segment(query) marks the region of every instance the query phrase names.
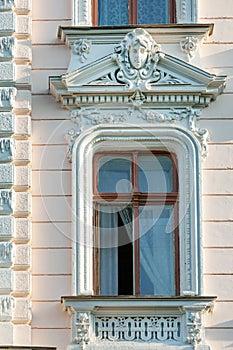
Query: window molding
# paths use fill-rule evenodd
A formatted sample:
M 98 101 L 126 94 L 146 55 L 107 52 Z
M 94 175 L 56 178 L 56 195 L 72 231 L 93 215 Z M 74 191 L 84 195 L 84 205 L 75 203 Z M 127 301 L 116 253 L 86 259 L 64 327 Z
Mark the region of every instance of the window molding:
M 119 126 L 115 125 L 111 126 L 102 125 L 90 129 L 79 136 L 76 140 L 73 147 L 73 166 L 72 170 L 73 178 L 73 243 L 73 265 L 74 269 L 73 280 L 73 291 L 74 295 L 93 295 L 93 256 L 92 252 L 93 242 L 92 212 L 93 214 L 92 194 L 93 188 L 92 177 L 87 175 L 92 173 L 92 165 L 93 155 L 103 149 L 117 149 L 124 147 L 127 142 L 128 147 L 134 149 L 135 145 L 147 147 L 160 150 L 165 149 L 176 154 L 178 161 L 178 175 L 180 179 L 180 196 L 183 200 L 180 203 L 179 211 L 180 253 L 180 291 L 181 295 L 196 295 L 201 294 L 202 289 L 201 278 L 201 236 L 200 193 L 199 175 L 200 169 L 200 155 L 198 142 L 190 133 L 179 127 L 172 128 L 166 127 L 137 127 L 121 126 L 121 132 L 119 136 Z
M 186 23 L 184 24 L 191 23 L 196 23 L 198 20 L 198 7 L 197 0 L 176 0 L 176 15 L 177 23 L 179 24 Z M 92 0 L 73 0 L 73 13 L 72 24 L 78 26 L 93 26 L 92 19 Z

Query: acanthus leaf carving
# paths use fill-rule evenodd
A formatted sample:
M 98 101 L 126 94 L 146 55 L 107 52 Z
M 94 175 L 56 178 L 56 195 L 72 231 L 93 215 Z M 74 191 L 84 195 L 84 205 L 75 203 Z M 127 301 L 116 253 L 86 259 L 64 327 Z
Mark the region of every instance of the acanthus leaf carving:
M 0 214 L 11 214 L 13 210 L 12 205 L 12 191 L 10 190 L 0 190 Z
M 10 107 L 12 108 L 14 104 L 16 95 L 17 89 L 12 87 L 3 87 L 5 88 L 1 88 L 0 93 L 0 107 Z
M 208 152 L 207 150 L 209 137 L 209 133 L 207 129 L 203 128 L 198 128 L 196 124 L 197 120 L 200 119 L 200 112 L 199 110 L 195 110 L 191 108 L 189 108 L 190 112 L 189 119 L 189 128 L 192 133 L 199 139 L 201 146 L 201 154 L 204 159 L 206 157 Z
M 15 39 L 12 37 L 4 37 L 0 38 L 0 57 L 8 58 L 12 58 L 14 54 Z
M 13 313 L 15 306 L 15 301 L 13 297 L 11 296 L 0 296 L 0 321 L 2 322 L 11 321 L 13 317 Z
M 134 123 L 137 118 L 142 120 L 149 124 L 164 123 L 175 123 L 187 119 L 189 125 L 189 129 L 200 141 L 203 159 L 207 154 L 208 130 L 199 128 L 196 126 L 196 122 L 200 117 L 200 110 L 188 107 L 180 109 L 171 109 L 165 112 L 143 108 L 142 105 L 145 97 L 140 90 L 134 93 L 131 97 L 132 106 L 125 110 L 111 113 L 94 108 L 82 108 L 74 109 L 71 113 L 71 120 L 75 125 L 75 127 L 67 131 L 65 135 L 67 142 L 68 140 L 69 147 L 67 157 L 72 162 L 72 150 L 76 139 L 84 130 L 85 126 L 89 125 L 112 124 Z
M 12 10 L 13 9 L 15 4 L 15 0 L 0 0 L 0 9 L 1 11 L 5 11 Z
M 12 265 L 13 264 L 14 254 L 14 246 L 12 242 L 1 242 L 0 245 L 0 267 L 8 267 Z

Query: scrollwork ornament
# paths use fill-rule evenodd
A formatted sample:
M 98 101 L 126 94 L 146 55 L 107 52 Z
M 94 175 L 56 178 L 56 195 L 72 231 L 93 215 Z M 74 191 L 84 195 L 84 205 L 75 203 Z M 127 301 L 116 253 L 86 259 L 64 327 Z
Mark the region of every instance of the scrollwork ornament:
M 187 343 L 192 345 L 194 350 L 197 348 L 198 344 L 200 344 L 202 340 L 201 333 L 202 326 L 201 319 L 201 313 L 199 312 L 189 312 L 188 317 L 188 332 Z
M 82 39 L 75 41 L 73 45 L 73 52 L 79 56 L 80 58 L 81 63 L 82 63 L 87 59 L 87 55 L 89 54 L 91 47 L 91 41 L 85 39 Z
M 160 46 L 154 41 L 150 34 L 143 29 L 138 28 L 127 34 L 122 42 L 115 49 L 115 54 L 113 57 L 120 69 L 118 72 L 116 77 L 118 81 L 126 83 L 126 87 L 130 89 L 141 89 L 143 88 L 150 89 L 150 83 L 155 82 L 160 79 L 160 74 L 157 69 L 157 65 L 161 56 L 160 50 Z
M 89 333 L 90 329 L 90 318 L 88 314 L 89 313 L 83 312 L 79 312 L 81 313 L 77 313 L 76 324 L 76 336 L 74 340 L 75 343 L 79 345 L 81 350 L 83 350 L 88 343 L 89 343 L 90 339 Z
M 196 122 L 199 118 L 200 120 L 200 112 L 199 110 L 195 110 L 191 108 L 189 108 L 190 112 L 189 119 L 189 128 L 193 133 L 199 140 L 201 145 L 201 154 L 203 158 L 206 158 L 208 152 L 207 147 L 208 147 L 209 133 L 207 129 L 203 128 L 198 128 L 196 124 Z
M 186 54 L 187 61 L 189 62 L 194 57 L 194 53 L 197 51 L 198 45 L 198 39 L 192 36 L 188 36 L 180 42 L 181 51 Z

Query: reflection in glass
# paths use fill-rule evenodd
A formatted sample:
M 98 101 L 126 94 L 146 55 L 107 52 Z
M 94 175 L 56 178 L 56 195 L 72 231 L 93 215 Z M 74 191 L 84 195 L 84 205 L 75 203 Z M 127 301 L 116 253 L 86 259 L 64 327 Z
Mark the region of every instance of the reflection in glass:
M 139 188 L 141 192 L 159 192 L 163 193 L 172 191 L 172 162 L 170 158 L 165 156 L 156 156 L 151 155 L 151 156 L 138 156 L 139 176 Z
M 129 158 L 115 158 L 107 156 L 103 156 L 99 161 L 98 168 L 99 173 L 98 176 L 98 191 L 101 192 L 118 193 L 131 192 L 131 162 Z

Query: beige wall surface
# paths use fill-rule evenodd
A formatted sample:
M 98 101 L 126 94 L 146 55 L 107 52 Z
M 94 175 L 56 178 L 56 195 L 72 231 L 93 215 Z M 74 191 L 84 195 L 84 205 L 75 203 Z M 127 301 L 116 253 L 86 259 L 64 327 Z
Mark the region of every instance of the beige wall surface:
M 71 0 L 32 0 L 33 6 L 32 17 L 33 21 L 32 50 L 33 54 L 32 73 L 32 131 L 33 155 L 32 166 L 33 170 L 32 181 L 33 208 L 32 221 L 33 225 L 32 242 L 32 345 L 56 346 L 58 350 L 64 350 L 70 340 L 70 320 L 66 313 L 62 312 L 60 297 L 71 293 L 71 165 L 66 158 L 67 148 L 64 135 L 71 125 L 68 111 L 62 109 L 49 92 L 49 76 L 60 75 L 66 71 L 69 63 L 69 49 L 57 39 L 57 29 L 59 25 L 71 25 Z M 233 0 L 199 0 L 199 12 L 200 22 L 214 23 L 214 33 L 201 47 L 201 67 L 212 73 L 228 76 L 226 87 L 223 94 L 203 112 L 200 125 L 208 129 L 211 137 L 209 144 L 209 155 L 203 163 L 203 198 L 204 294 L 218 296 L 214 311 L 208 319 L 206 335 L 212 350 L 233 349 L 233 196 L 233 34 Z
M 71 295 L 71 210 L 70 206 L 71 194 L 71 166 L 66 157 L 67 150 L 64 135 L 70 124 L 68 111 L 63 110 L 49 93 L 49 76 L 55 76 L 63 74 L 66 70 L 69 62 L 69 50 L 57 38 L 57 30 L 59 25 L 71 25 L 71 1 L 63 0 L 33 0 L 32 25 L 33 29 L 32 44 L 33 57 L 32 70 L 32 128 L 33 132 L 32 191 L 33 198 L 32 235 L 32 309 L 33 315 L 31 324 L 32 328 L 32 345 L 55 346 L 61 350 L 65 349 L 70 340 L 70 320 L 68 315 L 62 311 L 60 301 L 61 295 Z

